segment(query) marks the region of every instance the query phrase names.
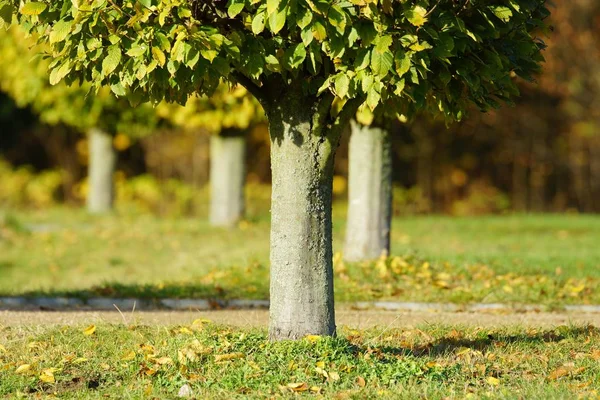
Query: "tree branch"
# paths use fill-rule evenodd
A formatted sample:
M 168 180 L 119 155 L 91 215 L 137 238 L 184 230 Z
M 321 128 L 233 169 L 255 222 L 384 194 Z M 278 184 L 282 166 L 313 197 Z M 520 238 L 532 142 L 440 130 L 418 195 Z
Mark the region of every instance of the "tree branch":
M 259 86 L 249 78 L 241 73 L 237 72 L 232 72 L 231 75 L 234 79 L 251 93 L 261 104 L 266 111 L 270 104 L 270 99 L 268 95 L 264 89 Z

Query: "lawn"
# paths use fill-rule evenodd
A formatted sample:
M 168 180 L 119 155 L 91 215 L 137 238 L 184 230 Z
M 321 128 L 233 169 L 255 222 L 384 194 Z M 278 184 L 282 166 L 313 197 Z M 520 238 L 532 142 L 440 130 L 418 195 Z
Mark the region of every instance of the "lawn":
M 214 325 L 207 320 L 197 320 L 182 326 L 161 327 L 110 325 L 50 328 L 0 328 L 0 397 L 41 397 L 52 395 L 64 398 L 175 398 L 179 392 L 201 399 L 262 398 L 295 398 L 298 393 L 310 397 L 345 399 L 386 398 L 421 399 L 507 398 L 547 399 L 596 398 L 600 389 L 600 332 L 592 326 L 561 326 L 547 331 L 518 327 L 495 329 L 453 326 L 424 326 L 413 329 L 374 329 L 362 331 L 344 327 L 337 338 L 307 337 L 297 342 L 268 343 L 264 330 L 240 329 Z
M 80 210 L 63 207 L 37 211 L 0 211 L 0 294 L 9 295 L 49 292 L 54 294 L 165 297 L 268 298 L 268 248 L 269 230 L 268 215 L 255 213 L 236 230 L 212 229 L 203 218 L 164 218 L 122 210 L 114 215 L 93 217 Z M 584 215 L 509 215 L 478 217 L 412 216 L 394 218 L 392 238 L 392 257 L 372 263 L 349 264 L 342 262 L 338 253 L 335 260 L 336 296 L 342 301 L 385 299 L 390 300 L 470 302 L 567 303 L 600 303 L 600 295 L 596 289 L 600 281 L 600 217 Z M 342 249 L 344 230 L 344 205 L 339 203 L 334 210 L 334 250 L 339 253 Z

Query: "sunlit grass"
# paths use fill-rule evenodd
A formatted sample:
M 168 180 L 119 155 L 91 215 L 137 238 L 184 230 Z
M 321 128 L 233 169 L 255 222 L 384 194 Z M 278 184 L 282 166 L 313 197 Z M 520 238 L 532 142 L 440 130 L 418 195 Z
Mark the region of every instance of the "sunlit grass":
M 115 215 L 91 216 L 78 209 L 55 208 L 36 212 L 0 212 L 8 216 L 0 226 L 0 294 L 13 294 L 49 292 L 53 294 L 158 297 L 268 298 L 268 271 L 269 231 L 268 214 L 254 214 L 234 230 L 211 228 L 203 218 L 163 218 L 121 210 Z M 507 216 L 456 218 L 438 216 L 395 218 L 392 237 L 392 258 L 373 263 L 348 264 L 340 261 L 340 255 L 336 256 L 336 296 L 342 301 L 383 299 L 409 301 L 560 303 L 600 303 L 600 295 L 596 289 L 600 280 L 600 218 L 593 216 L 557 215 Z M 341 251 L 344 233 L 344 205 L 335 205 L 335 251 Z
M 595 398 L 600 388 L 600 336 L 596 328 L 584 326 L 562 327 L 545 331 L 517 327 L 497 329 L 466 328 L 458 326 L 423 326 L 418 329 L 375 329 L 364 331 L 342 328 L 338 339 L 309 337 L 298 342 L 268 343 L 264 330 L 241 330 L 212 324 L 206 321 L 191 322 L 185 326 L 161 327 L 105 325 L 56 328 L 0 328 L 0 396 L 35 396 L 56 395 L 62 398 L 175 398 L 182 389 L 196 398 L 249 398 L 294 397 L 297 393 L 328 398 L 414 398 L 443 399 L 484 398 L 533 398 L 542 399 Z

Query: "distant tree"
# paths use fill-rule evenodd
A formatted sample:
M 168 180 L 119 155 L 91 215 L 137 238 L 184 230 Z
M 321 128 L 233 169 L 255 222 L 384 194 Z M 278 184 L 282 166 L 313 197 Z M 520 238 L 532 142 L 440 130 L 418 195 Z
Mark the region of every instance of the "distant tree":
M 390 239 L 392 216 L 392 160 L 391 131 L 391 119 L 379 114 L 376 119 L 369 109 L 359 111 L 356 119 L 351 122 L 349 150 L 348 207 L 346 232 L 343 257 L 348 261 L 360 261 L 376 259 L 382 255 L 388 255 L 390 251 Z
M 57 0 L 26 2 L 20 0 L 0 0 L 1 15 L 10 23 L 11 16 L 49 47 L 53 60 L 50 66 L 52 79 L 65 79 L 71 83 L 83 78 L 98 88 L 109 85 L 115 93 L 124 95 L 127 88 L 131 100 L 176 101 L 184 103 L 191 94 L 213 94 L 222 79 L 242 83 L 262 104 L 269 120 L 273 179 L 271 244 L 270 339 L 298 339 L 308 334 L 333 335 L 335 331 L 332 260 L 332 194 L 333 160 L 342 130 L 364 102 L 373 110 L 381 103 L 387 109 L 409 117 L 417 111 L 442 114 L 449 120 L 460 119 L 471 101 L 485 111 L 519 93 L 511 74 L 528 78 L 540 68 L 542 43 L 532 32 L 544 27 L 543 19 L 548 15 L 544 0 L 482 1 L 429 0 L 383 1 L 269 0 L 264 1 L 136 0 L 109 1 Z
M 74 128 L 87 135 L 89 148 L 87 208 L 92 214 L 110 211 L 113 206 L 114 193 L 113 176 L 116 167 L 117 157 L 113 144 L 113 137 L 118 133 L 125 133 L 133 136 L 146 134 L 157 121 L 151 106 L 147 105 L 133 109 L 127 100 L 118 98 L 106 87 L 94 93 L 90 84 L 68 86 L 58 81 L 54 76 L 48 76 L 48 67 L 51 61 L 41 57 L 39 48 L 34 47 L 35 43 L 26 38 L 21 28 L 16 26 L 7 31 L 0 29 L 0 89 L 8 93 L 21 106 L 30 106 L 42 121 L 51 125 L 63 124 Z
M 217 226 L 231 227 L 236 225 L 244 216 L 245 209 L 246 147 L 247 134 L 252 127 L 265 119 L 263 110 L 256 100 L 252 98 L 243 86 L 237 86 L 232 90 L 226 85 L 221 85 L 211 97 L 203 96 L 190 98 L 184 106 L 162 102 L 158 107 L 158 115 L 170 121 L 174 125 L 189 130 L 195 130 L 201 129 L 211 134 L 210 147 L 210 175 L 211 197 L 209 219 L 212 225 Z

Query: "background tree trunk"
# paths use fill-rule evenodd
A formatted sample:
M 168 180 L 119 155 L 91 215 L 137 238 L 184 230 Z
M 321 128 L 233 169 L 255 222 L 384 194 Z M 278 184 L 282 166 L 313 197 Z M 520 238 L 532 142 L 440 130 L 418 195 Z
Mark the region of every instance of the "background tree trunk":
M 384 254 L 389 254 L 390 246 L 390 235 L 392 211 L 392 167 L 391 144 L 389 130 L 376 127 L 363 126 L 357 122 L 353 121 L 349 149 L 349 196 L 348 211 L 344 258 L 349 261 L 358 261 L 374 259 Z
M 246 141 L 245 136 L 238 133 L 237 135 L 230 135 L 212 136 L 210 144 L 210 178 L 211 192 L 210 223 L 214 226 L 234 227 L 243 217 L 245 209 L 245 197 L 244 193 L 245 185 L 245 153 Z
M 312 108 L 300 93 L 293 92 L 286 95 L 269 111 L 271 146 L 272 183 L 271 226 L 270 326 L 269 335 L 271 340 L 299 339 L 307 335 L 335 335 L 335 326 L 333 287 L 332 244 L 332 221 L 331 217 L 332 201 L 333 161 L 337 143 L 331 143 L 314 124 Z
M 89 133 L 89 163 L 88 172 L 89 186 L 87 200 L 87 207 L 89 212 L 94 213 L 101 213 L 111 211 L 113 207 L 114 193 L 114 184 L 113 179 L 116 163 L 116 153 L 113 147 L 113 137 L 99 129 L 92 129 Z

